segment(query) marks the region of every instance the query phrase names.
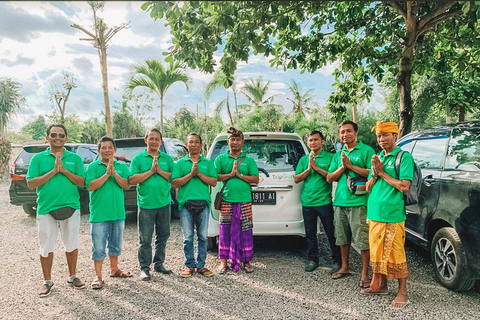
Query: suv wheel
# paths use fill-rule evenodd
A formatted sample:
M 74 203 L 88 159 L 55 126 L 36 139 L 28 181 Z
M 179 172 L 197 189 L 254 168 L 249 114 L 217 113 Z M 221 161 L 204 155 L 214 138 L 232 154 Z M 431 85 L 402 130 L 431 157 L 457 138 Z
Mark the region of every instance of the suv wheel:
M 469 290 L 475 283 L 475 279 L 471 277 L 470 273 L 466 265 L 466 259 L 462 244 L 459 237 L 454 228 L 446 227 L 438 230 L 433 239 L 431 246 L 431 256 L 435 274 L 442 285 L 449 289 L 456 291 Z
M 213 251 L 218 249 L 218 236 L 213 236 L 215 237 L 208 237 L 207 248 L 208 250 L 212 250 Z
M 24 212 L 32 216 L 35 216 L 36 214 L 37 205 L 36 203 L 34 204 L 24 203 L 23 205 L 22 203 L 22 207 L 24 211 Z

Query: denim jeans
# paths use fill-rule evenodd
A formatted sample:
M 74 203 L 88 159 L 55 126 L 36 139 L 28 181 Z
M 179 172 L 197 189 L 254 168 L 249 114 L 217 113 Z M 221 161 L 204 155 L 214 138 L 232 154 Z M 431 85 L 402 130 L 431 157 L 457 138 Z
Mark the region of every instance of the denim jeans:
M 123 240 L 123 233 L 125 226 L 125 220 L 118 220 L 114 221 L 108 221 L 95 223 L 91 223 L 92 249 L 92 259 L 97 262 L 106 258 L 106 248 L 109 256 L 119 256 L 121 252 Z M 108 247 L 106 246 L 108 241 Z
M 149 270 L 152 262 L 152 237 L 155 229 L 155 253 L 153 259 L 154 268 L 160 267 L 164 263 L 165 257 L 166 246 L 170 233 L 170 205 L 169 205 L 156 209 L 139 209 L 138 222 L 139 244 L 138 257 L 141 270 Z
M 195 216 L 190 213 L 185 207 L 180 210 L 180 220 L 183 237 L 183 246 L 185 257 L 184 259 L 186 267 L 191 268 L 204 268 L 207 254 L 208 236 L 208 225 L 210 208 L 207 206 L 201 213 Z M 194 231 L 195 227 L 197 231 L 197 258 L 195 261 L 194 248 Z
M 306 237 L 307 247 L 307 259 L 313 261 L 318 264 L 319 260 L 319 253 L 317 239 L 317 218 L 319 216 L 328 239 L 332 253 L 332 261 L 341 265 L 341 254 L 339 246 L 335 245 L 334 226 L 334 213 L 332 204 L 322 206 L 314 207 L 302 207 Z

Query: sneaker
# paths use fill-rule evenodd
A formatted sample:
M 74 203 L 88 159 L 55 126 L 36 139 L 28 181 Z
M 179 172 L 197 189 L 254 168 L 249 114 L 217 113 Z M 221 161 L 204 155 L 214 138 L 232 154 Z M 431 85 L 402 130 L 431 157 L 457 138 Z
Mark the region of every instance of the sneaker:
M 181 277 L 186 278 L 192 276 L 195 271 L 195 268 L 188 268 L 188 267 L 184 269 L 181 274 Z
M 214 275 L 214 273 L 207 268 L 203 267 L 204 268 L 200 268 L 197 270 L 197 274 L 198 273 L 206 277 L 210 277 Z
M 75 277 L 71 282 L 67 280 L 67 283 L 71 286 L 72 286 L 76 289 L 81 289 L 85 288 L 85 284 L 82 280 L 77 277 Z
M 41 298 L 46 297 L 51 293 L 51 290 L 54 284 L 53 285 L 53 281 L 51 284 L 44 284 L 39 288 L 38 293 Z
M 331 275 L 338 272 L 339 271 L 341 267 L 341 262 L 340 264 L 335 262 L 334 262 L 332 266 L 332 270 L 331 268 L 330 273 Z
M 171 274 L 172 272 L 171 270 L 167 269 L 162 265 L 161 265 L 154 267 L 154 270 L 157 272 L 165 274 Z
M 140 275 L 140 279 L 144 281 L 149 281 L 151 278 L 149 270 L 145 269 L 147 270 L 142 270 Z
M 318 264 L 313 261 L 309 260 L 309 261 L 305 263 L 305 268 L 303 269 L 307 272 L 313 272 L 318 266 Z

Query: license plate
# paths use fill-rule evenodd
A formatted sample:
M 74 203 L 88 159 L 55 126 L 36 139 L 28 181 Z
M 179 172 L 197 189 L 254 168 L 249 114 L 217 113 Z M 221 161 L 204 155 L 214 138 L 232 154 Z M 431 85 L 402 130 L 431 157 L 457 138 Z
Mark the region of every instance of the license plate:
M 252 204 L 263 205 L 276 205 L 276 192 L 272 191 L 252 191 Z

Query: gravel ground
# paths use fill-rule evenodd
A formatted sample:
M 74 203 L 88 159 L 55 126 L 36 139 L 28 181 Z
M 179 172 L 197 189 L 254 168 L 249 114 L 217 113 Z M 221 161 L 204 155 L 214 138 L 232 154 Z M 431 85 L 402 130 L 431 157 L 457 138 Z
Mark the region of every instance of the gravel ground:
M 183 280 L 179 275 L 183 267 L 183 255 L 179 220 L 172 220 L 171 235 L 167 247 L 167 266 L 175 272 L 171 276 L 154 273 L 151 282 L 140 281 L 137 259 L 137 233 L 135 219 L 129 219 L 126 224 L 123 252 L 120 259 L 122 269 L 134 272 L 134 277 L 126 279 L 116 279 L 105 277 L 106 284 L 103 290 L 76 290 L 66 285 L 67 267 L 60 240 L 57 245 L 53 268 L 54 289 L 49 297 L 39 298 L 36 291 L 42 282 L 35 219 L 25 214 L 20 207 L 9 205 L 8 182 L 0 182 L 0 213 L 3 218 L 0 223 L 0 287 L 2 294 L 0 301 L 0 319 L 7 319 L 167 319 L 341 319 L 480 319 L 480 287 L 479 282 L 472 291 L 461 293 L 449 291 L 436 282 L 427 254 L 411 245 L 407 244 L 407 255 L 410 273 L 408 283 L 410 304 L 402 311 L 389 310 L 388 305 L 395 295 L 397 285 L 395 281 L 390 281 L 390 294 L 382 296 L 362 296 L 359 292 L 358 283 L 360 279 L 360 256 L 353 250 L 351 254 L 353 276 L 333 281 L 329 275 L 328 245 L 324 236 L 320 238 L 322 260 L 318 269 L 312 273 L 304 273 L 303 268 L 305 251 L 297 248 L 290 237 L 255 237 L 255 256 L 253 263 L 256 270 L 252 275 L 241 272 L 207 278 L 197 275 Z M 78 269 L 77 275 L 90 284 L 94 276 L 93 264 L 90 258 L 90 241 L 88 217 L 82 215 Z M 208 252 L 207 267 L 213 268 L 217 265 L 216 252 Z M 104 265 L 104 276 L 108 275 L 109 267 L 107 261 Z

